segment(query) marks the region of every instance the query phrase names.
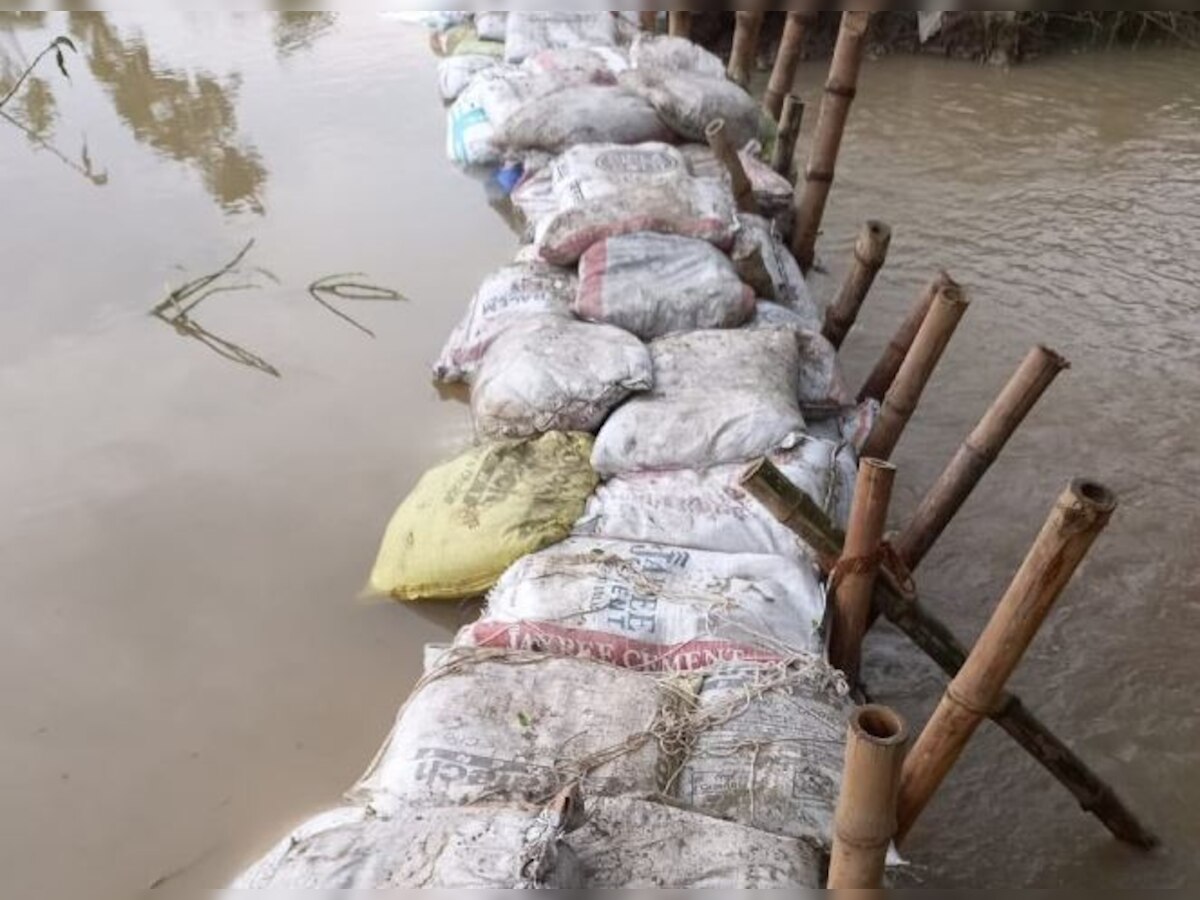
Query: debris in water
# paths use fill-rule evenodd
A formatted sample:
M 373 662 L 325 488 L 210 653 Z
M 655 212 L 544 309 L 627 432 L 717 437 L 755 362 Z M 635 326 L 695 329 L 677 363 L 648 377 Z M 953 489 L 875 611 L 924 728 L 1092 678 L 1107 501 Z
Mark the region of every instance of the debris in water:
M 367 277 L 362 273 L 343 273 L 323 277 L 309 284 L 309 293 L 317 303 L 335 315 L 372 338 L 376 337 L 375 333 L 344 312 L 340 310 L 321 295 L 326 295 L 344 300 L 367 301 L 408 301 L 406 297 L 394 290 L 367 283 L 346 280 Z

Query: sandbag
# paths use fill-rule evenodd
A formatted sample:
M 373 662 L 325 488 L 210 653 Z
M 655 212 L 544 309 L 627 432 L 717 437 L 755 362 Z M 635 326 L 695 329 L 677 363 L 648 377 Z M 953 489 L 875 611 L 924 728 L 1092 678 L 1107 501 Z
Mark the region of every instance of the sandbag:
M 439 62 L 438 69 L 439 90 L 444 101 L 450 102 L 456 99 L 471 83 L 480 72 L 493 68 L 500 64 L 495 57 L 484 55 L 457 55 L 445 58 Z
M 686 71 L 721 80 L 725 77 L 725 65 L 721 59 L 702 47 L 685 38 L 670 35 L 641 32 L 634 39 L 630 52 L 630 57 L 633 68 L 645 70 L 662 70 L 668 72 Z
M 505 42 L 507 34 L 507 23 L 508 13 L 500 11 L 484 11 L 475 13 L 474 24 L 480 38 L 498 42 Z
M 575 538 L 522 559 L 506 573 L 491 592 L 483 619 L 463 630 L 457 642 L 473 646 L 549 653 L 557 656 L 590 658 L 645 672 L 702 670 L 725 661 L 783 661 L 823 650 L 820 629 L 825 613 L 824 593 L 809 560 L 770 555 L 729 554 L 690 550 L 668 546 Z
M 617 45 L 617 30 L 612 14 L 608 12 L 569 12 L 559 11 L 517 12 L 508 13 L 506 37 L 506 61 L 520 62 L 542 50 L 577 47 L 612 47 Z
M 556 74 L 569 73 L 572 80 L 578 83 L 605 84 L 615 84 L 617 75 L 630 67 L 626 52 L 618 48 L 608 47 L 574 47 L 561 49 L 544 50 L 524 60 L 521 67 L 529 71 L 545 74 Z
M 577 144 L 603 142 L 619 144 L 636 144 L 670 139 L 671 134 L 651 105 L 642 98 L 619 87 L 590 84 L 567 88 L 530 101 L 514 112 L 497 132 L 496 142 L 509 151 L 543 150 L 556 153 Z
M 705 241 L 652 233 L 632 233 L 597 242 L 581 257 L 579 288 L 574 310 L 581 318 L 615 325 L 645 340 L 681 331 L 738 327 L 749 319 L 755 309 L 755 292 L 740 280 L 728 256 Z
M 493 341 L 509 327 L 531 316 L 555 316 L 569 320 L 577 291 L 577 279 L 571 271 L 539 262 L 510 264 L 485 278 L 470 304 L 468 311 L 452 333 L 433 368 L 434 379 L 444 382 L 455 382 L 467 379 L 477 368 L 484 354 Z
M 593 438 L 582 434 L 550 433 L 533 440 L 499 442 L 476 447 L 426 473 L 390 520 L 370 580 L 372 591 L 405 600 L 456 599 L 483 595 L 515 560 L 566 537 L 598 480 L 587 462 Z
M 762 146 L 758 141 L 752 141 L 739 151 L 738 155 L 752 187 L 756 204 L 761 215 L 784 231 L 789 231 L 794 217 L 794 187 L 789 180 L 776 172 L 761 159 Z M 687 159 L 692 173 L 697 176 L 722 178 L 729 182 L 728 170 L 707 145 L 688 143 L 679 148 Z
M 797 444 L 805 427 L 796 396 L 800 355 L 794 333 L 786 329 L 737 330 L 727 331 L 699 331 L 661 338 L 650 344 L 656 385 L 649 393 L 634 398 L 613 413 L 598 435 L 592 464 L 603 476 L 648 469 L 701 468 L 758 458 L 776 449 L 789 449 Z
M 742 488 L 740 482 L 746 464 L 733 464 L 702 470 L 685 469 L 662 472 L 640 472 L 614 477 L 599 486 L 573 530 L 574 535 L 637 542 L 678 545 L 695 549 L 737 554 L 776 554 L 795 558 L 804 550 L 800 540 Z M 855 451 L 839 441 L 825 441 L 806 434 L 795 449 L 773 453 L 770 460 L 842 529 L 846 527 L 857 474 Z
M 667 788 L 667 779 L 683 763 L 676 750 L 665 746 L 653 736 L 679 718 L 693 700 L 692 681 L 649 676 L 587 660 L 459 648 L 440 669 L 425 677 L 403 708 L 382 751 L 349 796 L 387 817 L 414 806 L 541 804 L 576 782 L 585 796 L 650 796 Z
M 596 431 L 614 406 L 634 392 L 648 390 L 654 381 L 648 348 L 631 335 L 614 327 L 566 320 L 558 316 L 532 316 L 508 328 L 491 343 L 472 378 L 471 405 L 477 433 L 483 437 L 523 437 L 547 431 Z
M 724 78 L 717 78 L 695 73 L 658 70 L 634 69 L 619 76 L 619 84 L 647 99 L 658 112 L 663 121 L 684 139 L 699 142 L 706 141 L 705 131 L 709 124 L 719 118 L 725 121 L 727 137 L 735 147 L 742 147 L 751 141 L 760 139 L 767 124 L 754 98 L 736 84 Z
M 793 312 L 806 330 L 821 332 L 825 318 L 812 297 L 798 263 L 771 223 L 759 216 L 743 213 L 738 216 L 739 227 L 731 257 L 741 278 L 756 289 L 759 298 L 773 301 Z
M 747 327 L 754 329 L 776 330 L 783 328 L 791 332 L 796 340 L 800 360 L 796 385 L 798 401 L 807 421 L 841 416 L 854 403 L 854 395 L 848 387 L 841 369 L 836 348 L 817 330 L 809 330 L 805 318 L 790 310 L 775 304 L 763 302 L 758 304 L 755 315 Z

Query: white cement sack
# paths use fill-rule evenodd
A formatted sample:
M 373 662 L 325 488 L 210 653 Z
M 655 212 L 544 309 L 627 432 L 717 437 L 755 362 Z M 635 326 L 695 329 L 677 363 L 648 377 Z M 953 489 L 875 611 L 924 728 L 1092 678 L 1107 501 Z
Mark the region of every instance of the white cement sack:
M 678 798 L 696 811 L 781 835 L 820 841 L 828 845 L 832 837 L 832 822 L 841 780 L 847 723 L 853 708 L 844 679 L 827 664 L 816 659 L 789 669 L 732 665 L 705 677 L 696 714 L 718 722 L 698 736 L 678 781 Z
M 738 215 L 739 229 L 731 257 L 742 279 L 755 288 L 760 299 L 770 300 L 790 310 L 798 319 L 789 319 L 788 324 L 797 323 L 806 330 L 820 332 L 823 326 L 824 316 L 812 297 L 798 263 L 771 223 L 759 216 L 743 213 Z
M 742 488 L 740 482 L 747 465 L 738 463 L 701 470 L 686 469 L 663 472 L 639 472 L 615 477 L 600 485 L 573 531 L 574 535 L 671 545 L 728 553 L 774 554 L 794 558 L 803 552 L 800 540 Z M 805 436 L 796 448 L 771 454 L 771 461 L 843 529 L 847 526 L 857 471 L 855 454 L 846 444 Z
M 707 242 L 670 235 L 636 232 L 597 242 L 580 259 L 579 291 L 573 308 L 580 318 L 612 324 L 646 340 L 677 332 L 700 329 L 737 328 L 754 314 L 755 292 L 740 280 L 730 258 Z
M 725 64 L 721 59 L 702 47 L 685 38 L 670 35 L 641 32 L 634 39 L 630 52 L 630 57 L 633 68 L 644 70 L 674 72 L 685 71 L 716 79 L 725 79 Z
M 591 661 L 495 651 L 459 649 L 438 669 L 426 676 L 400 712 L 393 731 L 369 770 L 349 797 L 389 818 L 412 806 L 440 807 L 478 804 L 545 803 L 569 785 L 579 783 L 585 796 L 650 796 L 662 790 L 683 761 L 652 736 L 665 719 L 679 718 L 679 704 L 690 703 L 690 681 L 654 677 Z
M 709 124 L 718 119 L 725 121 L 727 135 L 736 148 L 760 138 L 765 125 L 761 111 L 753 97 L 736 84 L 724 78 L 715 78 L 696 73 L 635 69 L 621 75 L 618 80 L 621 85 L 647 99 L 671 128 L 684 139 L 697 142 L 706 142 L 705 131 Z
M 871 398 L 853 407 L 847 407 L 836 416 L 810 423 L 810 434 L 832 441 L 841 441 L 856 454 L 860 454 L 879 416 L 881 409 L 879 402 Z
M 669 546 L 574 538 L 524 558 L 507 571 L 490 594 L 484 618 L 460 633 L 459 644 L 595 659 L 646 672 L 698 671 L 728 661 L 780 662 L 823 650 L 820 628 L 825 615 L 824 593 L 809 561 L 772 555 L 731 554 L 689 550 Z
M 597 144 L 576 146 L 560 155 L 550 166 L 554 195 L 561 211 L 595 200 L 651 185 L 684 185 L 690 175 L 685 157 L 674 147 L 662 142 L 649 142 L 637 145 Z
M 752 141 L 739 151 L 739 156 L 751 184 L 761 215 L 783 227 L 789 226 L 794 216 L 792 207 L 794 189 L 790 181 L 777 173 L 761 160 L 761 144 L 757 141 Z M 711 177 L 729 180 L 728 171 L 707 145 L 689 143 L 681 146 L 680 150 L 686 157 L 692 173 L 699 177 Z
M 510 116 L 494 138 L 499 145 L 512 152 L 542 150 L 556 153 L 577 144 L 596 143 L 635 144 L 669 139 L 671 134 L 652 106 L 640 97 L 619 87 L 590 84 L 566 88 L 528 102 Z
M 612 14 L 608 12 L 585 12 L 541 11 L 537 12 L 512 12 L 508 14 L 506 37 L 506 60 L 513 63 L 520 62 L 542 50 L 579 47 L 612 47 L 617 45 L 617 30 Z
M 466 314 L 451 334 L 433 369 L 434 379 L 444 382 L 455 382 L 468 379 L 476 370 L 483 356 L 493 341 L 509 327 L 532 316 L 553 316 L 568 320 L 572 318 L 571 307 L 577 292 L 577 278 L 568 270 L 550 266 L 540 262 L 508 265 L 485 279 L 472 300 Z
M 808 330 L 805 319 L 792 311 L 775 304 L 762 302 L 758 304 L 756 313 L 748 328 L 774 330 L 782 328 L 791 331 L 797 343 L 800 361 L 797 382 L 797 394 L 801 409 L 808 421 L 840 417 L 853 405 L 854 399 L 842 372 L 836 349 L 818 330 Z
M 533 169 L 528 168 L 510 195 L 511 203 L 518 213 L 525 228 L 525 239 L 531 240 L 535 237 L 538 224 L 554 216 L 559 210 L 559 203 L 554 190 L 554 175 L 552 165 Z
M 508 12 L 487 11 L 485 12 L 477 12 L 474 17 L 475 28 L 480 38 L 485 40 L 506 41 Z
M 528 58 L 522 63 L 522 67 L 530 71 L 546 74 L 569 74 L 571 80 L 578 83 L 605 84 L 615 84 L 617 75 L 629 68 L 628 56 L 623 50 L 613 47 L 578 47 L 542 51 Z
M 617 328 L 540 315 L 510 326 L 491 343 L 472 379 L 471 406 L 478 435 L 485 438 L 526 437 L 549 431 L 596 431 L 614 407 L 632 393 L 649 389 L 653 383 L 653 370 L 647 348 L 633 336 Z
M 613 413 L 600 432 L 593 453 L 593 467 L 603 476 L 632 471 L 684 468 L 699 469 L 757 458 L 779 448 L 789 449 L 798 443 L 805 426 L 797 401 L 799 354 L 794 334 L 786 329 L 739 330 L 727 331 L 699 331 L 661 338 L 650 344 L 656 385 L 649 393 L 634 398 Z
M 478 55 L 449 56 L 438 63 L 439 90 L 444 101 L 450 102 L 456 99 L 471 83 L 480 72 L 494 68 L 501 63 L 493 57 Z

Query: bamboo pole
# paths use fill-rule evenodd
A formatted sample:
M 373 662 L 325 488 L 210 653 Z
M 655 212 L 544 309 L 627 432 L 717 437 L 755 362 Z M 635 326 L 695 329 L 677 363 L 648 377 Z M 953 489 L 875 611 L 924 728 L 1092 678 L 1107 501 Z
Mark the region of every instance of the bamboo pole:
M 859 11 L 848 11 L 843 13 L 838 37 L 821 107 L 806 174 L 804 190 L 796 193 L 796 229 L 793 239 L 793 252 L 805 273 L 811 270 L 814 261 L 816 241 L 835 173 L 836 163 L 851 105 L 856 94 L 858 78 L 865 49 L 865 36 L 871 13 Z
M 863 303 L 876 277 L 886 260 L 892 234 L 890 227 L 883 222 L 872 220 L 863 225 L 855 245 L 853 265 L 834 303 L 828 308 L 822 333 L 836 349 L 840 349 L 850 331 L 856 322 Z
M 882 706 L 868 706 L 857 709 L 851 716 L 846 746 L 843 779 L 835 815 L 834 837 L 827 885 L 828 889 L 875 889 L 881 887 L 889 848 L 897 827 L 896 804 L 901 766 L 908 734 L 904 720 L 892 710 Z
M 955 284 L 948 274 L 942 271 L 921 294 L 899 327 L 857 396 L 860 403 L 868 399 L 882 401 L 891 387 L 935 298 L 945 285 Z
M 728 78 L 744 88 L 748 88 L 752 72 L 755 66 L 762 26 L 765 16 L 765 12 L 737 11 L 736 22 L 728 73 Z
M 1005 693 L 990 713 L 990 718 L 1073 795 L 1084 811 L 1097 817 L 1117 839 L 1146 851 L 1159 847 L 1159 838 L 1144 826 L 1110 786 L 1026 707 L 1017 695 Z M 923 607 L 909 576 L 897 574 L 885 560 L 876 584 L 875 602 L 884 615 L 951 678 L 958 674 L 967 659 L 967 651 L 947 626 Z M 819 506 L 811 501 L 791 503 L 788 496 L 805 495 L 767 460 L 749 467 L 742 480 L 743 489 L 761 501 L 769 512 L 816 550 L 818 564 L 824 573 L 830 572 L 841 552 L 843 535 Z
M 657 32 L 658 14 L 655 10 L 641 11 L 639 18 L 641 29 L 648 32 L 653 33 Z
M 795 183 L 795 153 L 805 110 L 805 103 L 796 94 L 789 94 L 785 100 L 771 161 L 771 167 L 778 173 Z
M 845 673 L 850 684 L 856 685 L 858 680 L 862 641 L 870 622 L 874 587 L 880 564 L 880 552 L 896 469 L 887 462 L 866 458 L 861 460 L 843 552 L 831 581 L 836 582 L 831 632 L 830 663 Z
M 942 285 L 891 387 L 886 394 L 879 417 L 862 450 L 863 455 L 885 460 L 890 458 L 919 403 L 921 396 L 969 304 L 964 291 L 957 285 L 951 282 Z
M 730 142 L 723 119 L 716 119 L 708 125 L 705 132 L 709 146 L 730 176 L 733 194 L 739 211 L 757 215 L 758 209 L 752 184 L 737 151 Z
M 692 12 L 684 10 L 669 11 L 668 22 L 668 35 L 681 37 L 690 39 L 692 28 Z
M 898 809 L 898 840 L 906 836 L 967 745 L 970 737 L 1003 697 L 1004 688 L 1055 603 L 1101 531 L 1106 527 L 1117 505 L 1115 494 L 1096 482 L 1075 481 L 1060 498 L 985 629 L 917 741 L 903 768 Z
M 910 571 L 917 568 L 1021 424 L 1058 375 L 1071 366 L 1066 359 L 1045 346 L 1038 346 L 1031 351 L 975 428 L 963 443 L 946 469 L 928 493 L 907 525 L 893 543 L 899 558 Z
M 774 119 L 782 123 L 782 114 L 784 110 L 786 97 L 792 89 L 801 57 L 805 36 L 812 16 L 804 13 L 788 13 L 771 76 L 763 100 L 763 109 Z

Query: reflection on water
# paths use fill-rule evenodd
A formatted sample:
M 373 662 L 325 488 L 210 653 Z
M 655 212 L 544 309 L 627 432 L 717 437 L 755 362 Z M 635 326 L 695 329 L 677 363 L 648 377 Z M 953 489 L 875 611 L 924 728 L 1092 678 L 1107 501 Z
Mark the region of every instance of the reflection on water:
M 286 57 L 312 47 L 314 43 L 331 30 L 336 23 L 336 14 L 331 12 L 295 12 L 276 12 L 273 30 L 273 37 L 279 57 Z

